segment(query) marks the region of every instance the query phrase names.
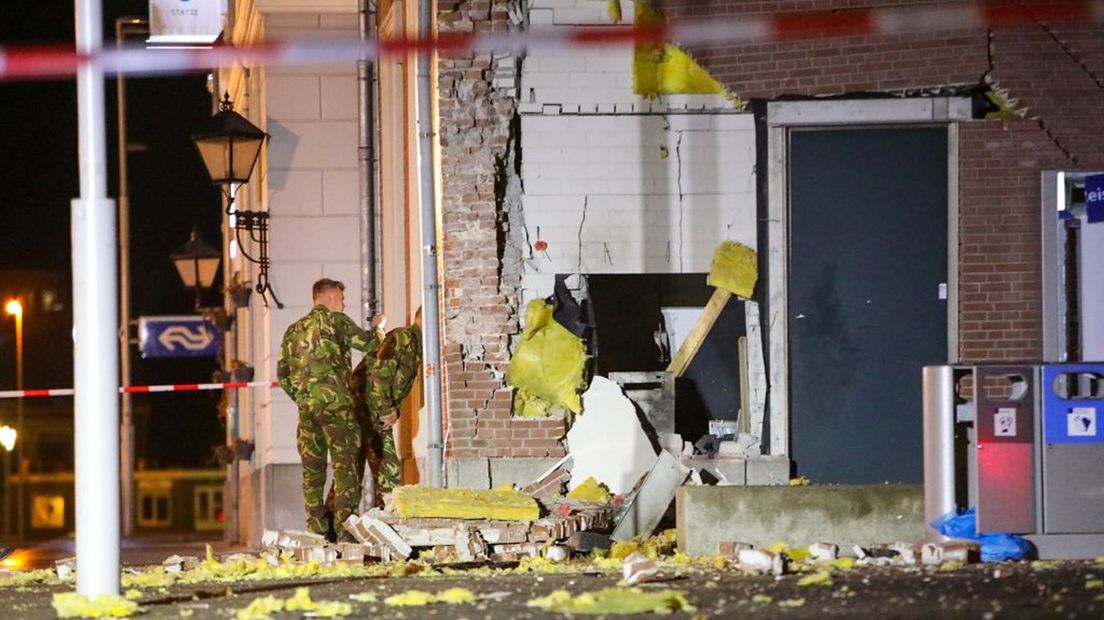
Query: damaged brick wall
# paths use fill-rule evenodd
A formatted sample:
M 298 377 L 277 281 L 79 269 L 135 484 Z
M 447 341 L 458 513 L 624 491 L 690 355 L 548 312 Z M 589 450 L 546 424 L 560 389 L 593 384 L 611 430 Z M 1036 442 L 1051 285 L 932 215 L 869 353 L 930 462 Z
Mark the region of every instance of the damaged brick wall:
M 509 338 L 519 330 L 517 292 L 520 276 L 520 255 L 516 250 L 516 236 L 523 226 L 519 219 L 520 182 L 517 178 L 518 137 L 516 81 L 517 60 L 509 55 L 479 54 L 441 54 L 438 67 L 441 161 L 445 324 L 444 369 L 448 429 L 446 451 L 448 458 L 562 456 L 563 420 L 516 419 L 511 416 L 512 391 L 502 381 L 509 362 Z M 516 5 L 505 0 L 466 0 L 458 2 L 441 1 L 438 5 L 439 32 L 504 31 L 511 29 L 511 15 L 521 14 Z
M 959 138 L 959 251 L 960 296 L 959 355 L 965 360 L 1002 360 L 1036 358 L 1042 355 L 1040 224 L 1040 172 L 1049 169 L 1104 169 L 1104 117 L 1099 112 L 1104 96 L 1104 28 L 1098 24 L 1050 26 L 1042 22 L 1038 26 L 892 35 L 857 36 L 798 41 L 720 46 L 690 52 L 717 78 L 742 99 L 890 92 L 897 94 L 984 83 L 1009 94 L 1026 113 L 1025 120 L 961 123 Z M 661 0 L 655 3 L 669 18 L 690 18 L 951 3 L 939 0 L 835 0 L 771 1 Z

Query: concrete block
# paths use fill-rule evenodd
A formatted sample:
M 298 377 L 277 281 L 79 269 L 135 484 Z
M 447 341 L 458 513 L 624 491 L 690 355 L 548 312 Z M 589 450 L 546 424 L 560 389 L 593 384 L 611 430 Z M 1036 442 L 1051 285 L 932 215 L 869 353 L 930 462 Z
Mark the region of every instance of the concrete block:
M 846 548 L 894 541 L 917 542 L 922 540 L 925 532 L 923 489 L 920 485 L 871 485 L 865 486 L 744 487 L 724 486 L 682 486 L 676 494 L 678 541 L 679 549 L 690 555 L 717 554 L 719 542 L 740 541 L 760 547 L 782 541 L 792 546 L 804 546 L 819 542 L 829 542 Z
M 326 120 L 357 120 L 358 106 L 357 84 L 355 75 L 347 76 L 321 76 L 321 110 L 322 118 Z
M 478 489 L 491 489 L 490 463 L 488 458 L 453 458 L 448 461 L 448 486 Z
M 321 118 L 321 96 L 319 76 L 273 76 L 266 79 L 266 110 L 269 119 L 286 120 L 316 120 Z
M 750 458 L 746 460 L 747 474 L 747 486 L 776 485 L 788 485 L 790 469 L 790 462 L 788 458 L 783 456 L 761 456 L 763 457 Z
M 495 487 L 504 484 L 515 484 L 521 487 L 532 482 L 547 471 L 562 459 L 553 457 L 517 457 L 515 458 L 493 458 L 489 460 L 490 486 Z

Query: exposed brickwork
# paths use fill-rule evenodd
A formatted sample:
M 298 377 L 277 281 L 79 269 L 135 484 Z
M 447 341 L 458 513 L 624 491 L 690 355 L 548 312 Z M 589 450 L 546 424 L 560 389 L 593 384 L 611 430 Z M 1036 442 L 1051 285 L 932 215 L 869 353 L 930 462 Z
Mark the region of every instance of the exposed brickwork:
M 509 336 L 518 332 L 517 297 L 518 275 L 502 272 L 503 236 L 510 224 L 502 199 L 503 175 L 512 174 L 511 150 L 517 137 L 510 134 L 517 101 L 495 89 L 495 60 L 490 54 L 441 57 L 438 68 L 441 158 L 443 181 L 442 204 L 445 324 L 446 343 L 444 357 L 449 431 L 446 449 L 450 458 L 485 457 L 533 457 L 562 455 L 563 420 L 513 419 L 510 413 L 512 393 L 502 380 L 509 361 Z M 505 0 L 468 0 L 461 2 L 439 2 L 438 14 L 440 32 L 509 30 Z
M 1042 354 L 1040 232 L 1040 172 L 1049 169 L 1104 169 L 1104 47 L 1104 29 L 1100 25 L 1040 27 L 982 29 L 934 34 L 886 35 L 715 47 L 691 52 L 716 77 L 743 99 L 825 95 L 932 88 L 987 82 L 1010 93 L 1028 111 L 1027 120 L 1007 124 L 994 120 L 960 125 L 959 263 L 960 281 L 960 356 L 974 361 L 1037 358 Z M 820 0 L 764 2 L 727 0 L 664 0 L 656 4 L 671 18 L 931 4 L 955 4 L 930 0 Z

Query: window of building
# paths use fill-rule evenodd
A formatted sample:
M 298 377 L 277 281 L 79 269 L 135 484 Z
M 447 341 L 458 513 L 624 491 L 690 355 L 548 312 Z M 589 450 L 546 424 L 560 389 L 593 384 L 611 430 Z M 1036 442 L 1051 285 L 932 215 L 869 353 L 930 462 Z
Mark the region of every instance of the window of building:
M 194 487 L 194 526 L 196 531 L 205 531 L 222 530 L 224 521 L 223 502 L 223 490 L 221 485 L 205 485 Z
M 140 484 L 138 492 L 138 525 L 142 527 L 167 527 L 171 525 L 171 483 Z
M 63 495 L 57 494 L 34 494 L 31 500 L 31 529 L 61 529 L 65 527 L 65 499 Z

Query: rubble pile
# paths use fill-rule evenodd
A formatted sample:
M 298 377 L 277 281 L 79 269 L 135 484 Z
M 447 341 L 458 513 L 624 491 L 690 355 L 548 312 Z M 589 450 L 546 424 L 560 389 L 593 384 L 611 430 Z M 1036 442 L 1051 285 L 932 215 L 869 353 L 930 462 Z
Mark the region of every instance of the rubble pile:
M 316 562 L 324 567 L 339 563 L 388 562 L 411 559 L 439 562 L 508 562 L 536 556 L 549 549 L 559 550 L 549 555 L 566 559 L 566 551 L 558 547 L 580 532 L 609 533 L 615 525 L 613 505 L 558 497 L 536 499 L 512 490 L 477 491 L 470 489 L 430 489 L 419 487 L 406 487 L 397 491 L 383 510 L 373 509 L 361 515 L 353 515 L 342 525 L 357 539 L 356 543 L 328 543 L 322 536 L 306 532 L 266 530 L 262 538 L 265 558 L 280 558 L 284 553 L 301 562 Z M 529 517 L 524 519 L 488 518 L 484 516 L 501 514 Z

